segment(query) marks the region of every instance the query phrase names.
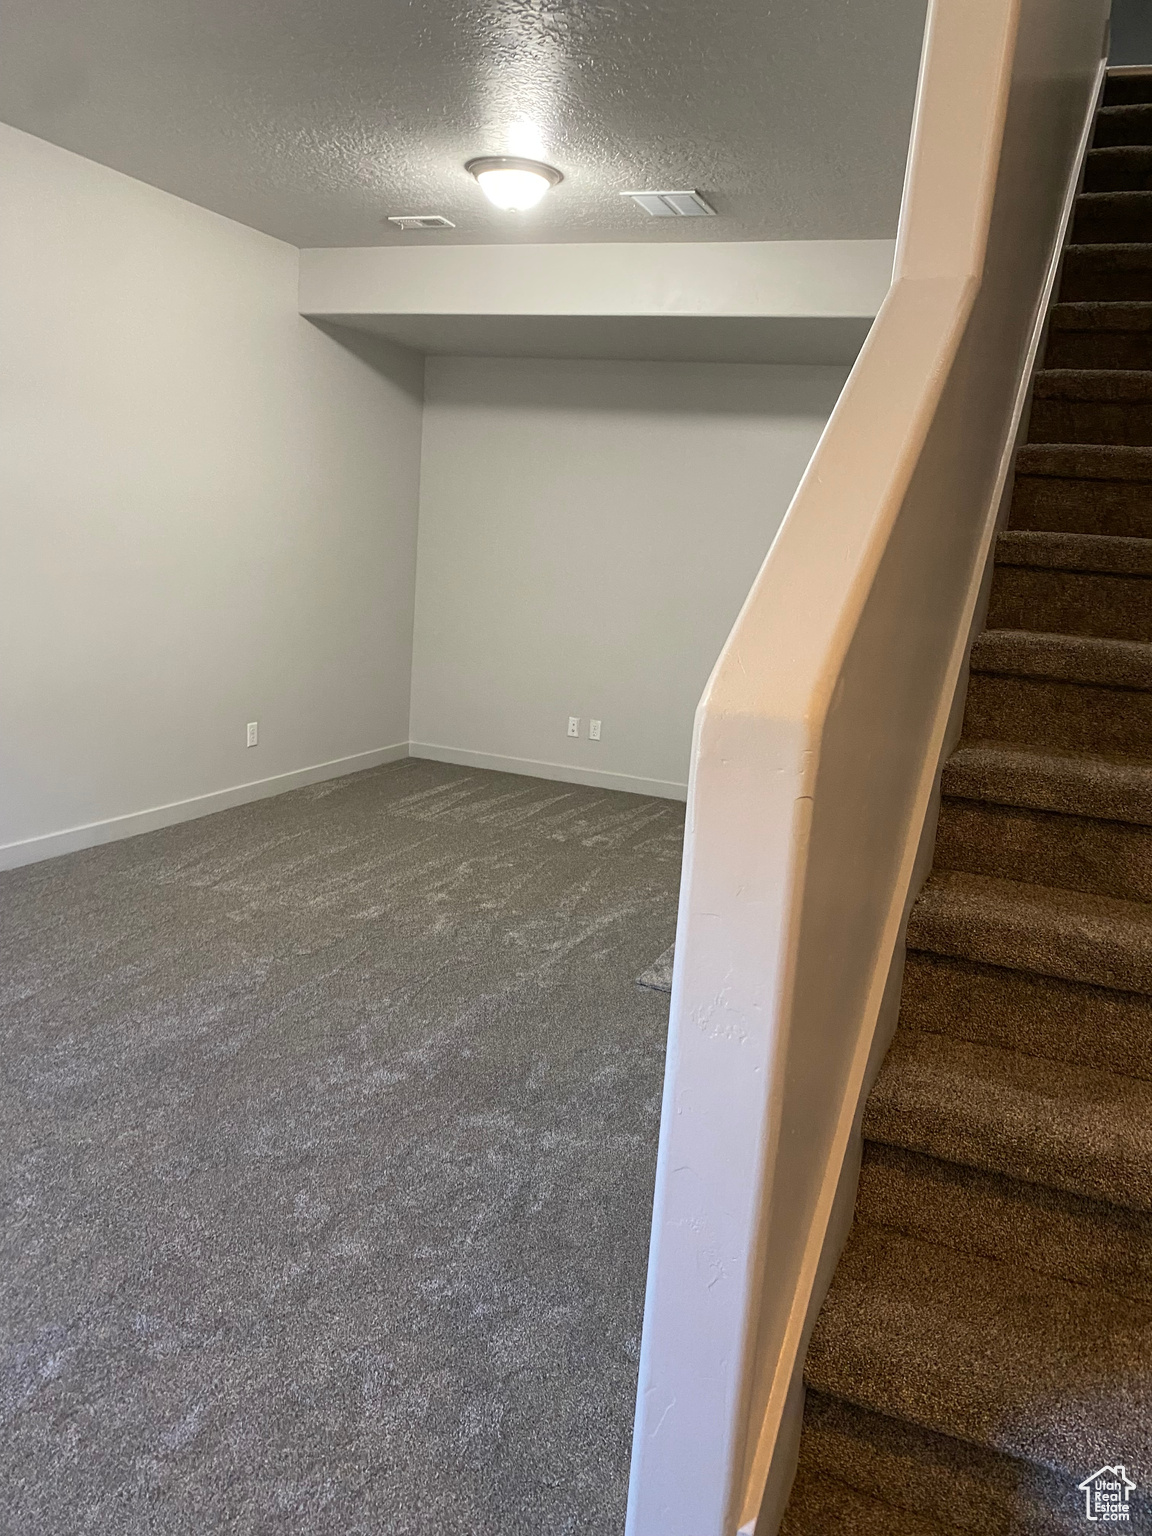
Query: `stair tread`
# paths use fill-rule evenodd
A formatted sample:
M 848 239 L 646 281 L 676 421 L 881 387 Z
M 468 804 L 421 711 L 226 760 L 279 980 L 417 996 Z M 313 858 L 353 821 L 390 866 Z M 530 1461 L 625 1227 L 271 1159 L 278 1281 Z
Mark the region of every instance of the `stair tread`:
M 1050 310 L 1050 327 L 1056 330 L 1139 331 L 1152 329 L 1152 301 L 1134 300 L 1078 300 L 1055 303 Z M 1113 197 L 1120 194 L 1106 194 Z
M 992 629 L 983 631 L 974 644 L 971 655 L 971 670 L 1139 691 L 1152 690 L 1152 642 L 1022 630 Z
M 1081 205 L 1098 206 L 1108 201 L 1123 201 L 1138 207 L 1141 202 L 1152 206 L 1152 189 L 1136 188 L 1087 189 L 1078 194 L 1077 203 Z M 1152 155 L 1152 145 L 1117 145 L 1113 146 L 1101 146 L 1091 152 L 1096 155 L 1105 156 L 1126 155 L 1130 157 Z
M 805 1369 L 805 1381 L 817 1390 L 877 1412 L 1077 1478 L 1117 1459 L 1138 1467 L 1152 1461 L 1152 1306 L 984 1257 L 967 1255 L 884 1228 L 858 1224 L 850 1237 L 814 1331 Z
M 899 1030 L 866 1105 L 864 1137 L 929 1156 L 1139 1211 L 1152 1211 L 1152 1087 L 1148 1081 L 939 1034 Z
M 1043 443 L 1022 445 L 1017 453 L 1016 474 L 1065 479 L 1152 481 L 1152 447 L 1117 445 Z
M 1152 160 L 1152 145 L 1134 144 L 1127 145 L 1101 146 L 1089 149 L 1088 158 L 1090 163 L 1102 157 L 1119 156 L 1135 157 Z
M 1082 401 L 1123 401 L 1144 402 L 1152 400 L 1152 370 L 1136 369 L 1063 368 L 1047 368 L 1036 372 L 1033 391 L 1037 398 Z
M 999 565 L 1013 565 L 1081 572 L 1152 576 L 1152 538 L 1052 531 L 1007 529 L 998 535 L 995 562 Z
M 941 869 L 932 873 L 913 906 L 908 925 L 908 947 L 985 964 L 1053 976 L 1075 982 L 1133 992 L 1152 993 L 1152 904 Z
M 942 792 L 949 796 L 1152 826 L 1152 762 L 1128 757 L 1067 753 L 1008 743 L 963 743 L 946 762 L 942 778 Z
M 1073 241 L 1065 249 L 1065 261 L 1090 261 L 1100 257 L 1106 257 L 1112 260 L 1120 261 L 1126 257 L 1138 268 L 1152 267 L 1152 241 L 1105 241 L 1101 242 Z
M 778 1536 L 826 1536 L 833 1530 L 840 1536 L 955 1536 L 959 1528 L 910 1513 L 854 1488 L 827 1472 L 800 1468 Z

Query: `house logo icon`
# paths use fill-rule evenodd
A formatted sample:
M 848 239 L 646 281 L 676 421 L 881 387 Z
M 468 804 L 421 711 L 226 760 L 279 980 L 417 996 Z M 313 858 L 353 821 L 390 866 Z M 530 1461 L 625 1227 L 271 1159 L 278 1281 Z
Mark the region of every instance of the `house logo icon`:
M 1123 1465 L 1103 1466 L 1080 1483 L 1077 1488 L 1085 1495 L 1086 1517 L 1089 1521 L 1124 1523 L 1130 1521 L 1129 1500 L 1137 1485 L 1129 1478 Z

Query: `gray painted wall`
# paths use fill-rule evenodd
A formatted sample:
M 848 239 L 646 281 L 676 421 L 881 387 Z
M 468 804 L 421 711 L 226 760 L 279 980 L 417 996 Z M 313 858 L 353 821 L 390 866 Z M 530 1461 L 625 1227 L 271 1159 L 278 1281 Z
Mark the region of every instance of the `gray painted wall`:
M 1152 64 L 1152 0 L 1112 0 L 1110 62 L 1114 64 Z
M 705 681 L 772 539 L 847 375 L 841 367 L 429 358 L 426 377 L 411 734 L 414 752 L 495 767 L 539 765 L 539 772 L 675 794 L 686 783 L 693 713 Z M 586 736 L 590 716 L 603 721 L 599 744 Z M 568 715 L 581 717 L 580 739 L 565 735 Z
M 192 810 L 224 804 L 232 787 L 371 753 L 407 740 L 421 409 L 421 362 L 382 343 L 369 362 L 297 315 L 297 250 L 13 129 L 0 126 L 4 218 L 0 230 L 0 342 L 5 396 L 0 441 L 0 861 L 12 863 L 156 823 L 139 812 L 206 795 Z M 124 816 L 132 822 L 16 849 L 2 846 Z M 246 749 L 245 724 L 260 722 L 260 744 Z

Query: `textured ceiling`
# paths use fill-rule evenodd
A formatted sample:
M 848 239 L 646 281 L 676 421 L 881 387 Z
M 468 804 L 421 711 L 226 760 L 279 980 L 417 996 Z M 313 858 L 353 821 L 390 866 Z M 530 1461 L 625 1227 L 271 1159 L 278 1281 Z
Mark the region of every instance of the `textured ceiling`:
M 926 0 L 419 0 L 4 0 L 0 52 L 0 119 L 302 247 L 447 242 L 877 238 L 894 234 Z M 560 167 L 566 180 L 530 215 L 498 214 L 461 167 L 469 156 L 494 153 L 534 154 Z M 652 219 L 616 194 L 644 187 L 699 187 L 719 210 L 716 219 Z M 442 213 L 457 229 L 404 235 L 385 223 L 386 214 Z

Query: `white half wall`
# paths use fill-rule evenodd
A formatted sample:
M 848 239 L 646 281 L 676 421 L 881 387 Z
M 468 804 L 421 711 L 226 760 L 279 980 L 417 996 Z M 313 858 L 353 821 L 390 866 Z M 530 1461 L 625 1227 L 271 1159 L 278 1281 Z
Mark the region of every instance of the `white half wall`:
M 673 796 L 685 793 L 694 712 L 706 680 L 772 541 L 847 375 L 842 367 L 432 358 L 427 359 L 411 727 L 413 754 Z M 587 737 L 590 717 L 603 721 L 599 743 Z M 569 715 L 580 717 L 580 737 L 565 734 Z
M 0 867 L 42 857 L 395 755 L 407 741 L 423 364 L 416 356 L 361 337 L 352 351 L 298 314 L 296 249 L 11 128 L 0 125 L 0 364 L 4 394 L 0 438 Z M 245 747 L 249 720 L 259 720 L 259 746 Z

